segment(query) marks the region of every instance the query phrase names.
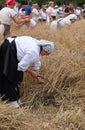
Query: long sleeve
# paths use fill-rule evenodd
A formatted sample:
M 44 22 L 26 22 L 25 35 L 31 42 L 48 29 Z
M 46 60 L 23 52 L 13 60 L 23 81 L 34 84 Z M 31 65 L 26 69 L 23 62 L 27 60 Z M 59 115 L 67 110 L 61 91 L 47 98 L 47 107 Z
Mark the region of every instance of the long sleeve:
M 25 36 L 21 36 L 23 37 L 17 37 L 16 36 L 15 41 L 17 52 L 17 58 L 19 62 L 18 61 L 18 66 L 17 67 L 18 71 L 24 71 L 22 72 L 26 71 L 30 66 L 31 68 L 31 69 L 35 70 L 39 70 L 41 65 L 40 60 L 40 54 L 39 56 L 40 50 L 40 46 L 39 48 L 37 41 L 38 43 L 38 41 L 31 37 Z M 10 44 L 13 39 L 14 38 L 12 38 L 8 38 L 8 39 L 10 42 Z
M 22 59 L 18 64 L 18 70 L 21 71 L 25 71 L 30 67 L 32 68 L 30 69 L 36 70 L 40 69 L 41 64 L 39 58 L 37 58 L 35 53 L 32 52 L 32 55 L 29 51 L 29 53 L 26 53 Z
M 29 67 L 32 67 L 32 69 L 39 69 L 40 67 L 40 55 L 39 57 L 40 48 L 37 44 L 35 40 L 33 38 L 25 36 L 21 36 L 23 37 L 18 37 L 15 39 L 17 51 L 17 57 L 19 61 L 18 66 L 18 68 L 16 68 L 20 71 L 24 71 L 22 72 L 26 71 Z

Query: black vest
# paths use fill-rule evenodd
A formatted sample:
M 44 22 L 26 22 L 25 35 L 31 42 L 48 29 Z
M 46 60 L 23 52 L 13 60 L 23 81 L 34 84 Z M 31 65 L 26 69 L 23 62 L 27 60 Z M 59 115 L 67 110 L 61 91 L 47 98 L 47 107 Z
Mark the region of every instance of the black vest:
M 18 65 L 18 61 L 19 62 L 17 58 L 17 53 L 15 41 L 14 39 L 10 44 L 9 41 L 6 39 L 0 47 L 0 81 L 3 75 L 11 82 L 16 83 L 20 83 L 23 79 L 23 72 L 22 71 L 18 71 L 17 69 Z

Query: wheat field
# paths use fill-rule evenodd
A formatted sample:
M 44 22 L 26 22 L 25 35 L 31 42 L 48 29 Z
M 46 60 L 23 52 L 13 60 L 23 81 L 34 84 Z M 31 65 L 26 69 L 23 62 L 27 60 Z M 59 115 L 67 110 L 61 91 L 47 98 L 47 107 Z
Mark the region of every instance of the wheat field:
M 41 74 L 45 81 L 45 84 L 41 85 L 36 84 L 35 80 L 27 73 L 25 71 L 24 75 L 24 79 L 20 87 L 21 97 L 22 102 L 24 102 L 24 106 L 18 109 L 15 109 L 9 104 L 0 101 L 0 130 L 85 130 L 85 20 L 81 20 L 73 24 L 69 27 L 58 30 L 54 30 L 50 29 L 50 27 L 42 23 L 38 23 L 38 25 L 34 28 L 30 29 L 30 28 L 25 29 L 20 26 L 22 25 L 17 25 L 13 23 L 12 22 L 11 32 L 11 36 L 21 36 L 25 35 L 27 36 L 31 36 L 38 39 L 43 39 L 53 41 L 55 45 L 55 49 L 53 53 L 51 55 L 43 57 L 41 59 L 42 66 L 41 67 Z M 0 43 L 2 43 L 3 39 L 4 38 L 0 36 Z

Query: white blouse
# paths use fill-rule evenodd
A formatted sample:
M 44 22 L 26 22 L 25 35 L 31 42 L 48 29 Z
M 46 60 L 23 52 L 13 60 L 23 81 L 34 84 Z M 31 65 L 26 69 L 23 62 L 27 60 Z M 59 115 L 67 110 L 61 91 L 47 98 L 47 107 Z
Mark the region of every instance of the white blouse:
M 26 71 L 30 66 L 33 70 L 39 70 L 41 65 L 40 58 L 40 48 L 37 43 L 38 43 L 38 40 L 35 39 L 31 37 L 26 36 L 22 36 L 20 37 L 16 37 L 15 40 L 17 52 L 17 57 L 19 61 L 18 66 L 18 68 L 16 68 L 20 71 L 24 71 L 22 72 Z M 9 38 L 7 39 L 11 42 L 14 38 Z
M 0 21 L 3 25 L 4 24 L 10 25 L 11 23 L 12 18 L 16 15 L 16 12 L 12 9 L 8 7 L 4 7 L 0 12 Z

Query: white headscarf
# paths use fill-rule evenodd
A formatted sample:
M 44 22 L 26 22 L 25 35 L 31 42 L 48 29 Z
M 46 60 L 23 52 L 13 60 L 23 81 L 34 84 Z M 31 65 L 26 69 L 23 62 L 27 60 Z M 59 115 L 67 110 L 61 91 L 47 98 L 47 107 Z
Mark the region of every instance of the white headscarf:
M 71 14 L 67 16 L 69 19 L 77 19 L 77 16 L 75 14 Z
M 48 53 L 52 53 L 54 49 L 54 42 L 46 40 L 41 40 L 43 39 L 40 40 L 34 39 L 38 46 L 42 46 L 43 50 L 44 50 Z
M 47 52 L 48 53 L 52 53 L 54 49 L 54 43 L 50 41 L 44 40 L 40 40 L 40 45 L 42 46 L 43 50 Z

